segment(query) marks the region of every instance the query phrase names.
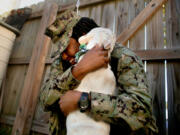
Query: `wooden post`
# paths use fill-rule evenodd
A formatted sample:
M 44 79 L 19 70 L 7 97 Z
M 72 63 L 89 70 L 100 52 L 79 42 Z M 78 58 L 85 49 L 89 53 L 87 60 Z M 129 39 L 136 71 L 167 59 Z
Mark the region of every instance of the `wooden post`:
M 23 87 L 19 105 L 16 114 L 16 118 L 13 126 L 12 135 L 28 135 L 30 131 L 33 117 L 35 110 L 38 98 L 40 87 L 41 82 L 45 65 L 45 61 L 48 51 L 50 44 L 50 38 L 44 35 L 44 34 L 46 27 L 50 25 L 55 19 L 57 14 L 58 8 L 57 4 L 51 3 L 53 4 L 48 3 L 50 4 L 46 4 L 43 13 L 39 28 L 35 42 L 30 63 Z
M 168 0 L 152 0 L 147 6 L 147 7 L 142 10 L 139 14 L 126 29 L 117 37 L 117 42 L 122 43 L 120 44 L 126 45 L 126 42 L 146 23 L 158 10 L 162 5 L 162 4 L 166 2 Z

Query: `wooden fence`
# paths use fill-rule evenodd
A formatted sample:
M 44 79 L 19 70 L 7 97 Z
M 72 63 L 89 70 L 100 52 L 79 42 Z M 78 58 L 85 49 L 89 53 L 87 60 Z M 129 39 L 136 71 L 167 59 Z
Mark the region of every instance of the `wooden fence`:
M 157 120 L 157 124 L 159 128 L 159 135 L 180 135 L 180 72 L 179 70 L 180 66 L 179 62 L 180 58 L 180 0 L 169 0 L 163 5 L 158 6 L 153 3 L 149 6 L 150 10 L 146 10 L 151 0 L 80 0 L 81 4 L 80 9 L 80 15 L 93 18 L 100 26 L 109 28 L 119 35 L 117 39 L 133 50 L 143 59 L 149 82 L 153 99 L 153 112 L 155 115 Z M 25 24 L 21 31 L 21 35 L 16 39 L 9 63 L 6 75 L 4 79 L 2 87 L 0 91 L 1 92 L 0 99 L 0 134 L 10 134 L 14 122 L 18 111 L 24 111 L 23 108 L 19 108 L 22 101 L 21 97 L 21 93 L 23 93 L 24 88 L 24 84 L 26 81 L 26 74 L 28 77 L 28 70 L 31 65 L 30 59 L 34 56 L 34 51 L 33 49 L 37 43 L 37 39 L 39 28 L 43 18 L 43 4 L 33 7 L 33 13 L 30 18 Z M 27 120 L 28 125 L 31 130 L 29 134 L 48 134 L 48 113 L 44 113 L 38 102 L 37 104 L 34 115 L 30 116 L 34 121 Z M 42 84 L 46 79 L 49 72 L 51 61 L 51 54 L 55 48 L 51 42 L 49 51 L 46 58 L 46 62 Z M 62 1 L 58 2 L 59 7 L 58 12 L 59 14 L 66 9 L 71 8 L 75 6 L 75 0 L 70 0 L 63 3 Z M 166 0 L 156 0 L 158 4 L 160 1 L 164 2 Z M 135 27 L 141 25 L 140 29 Z M 31 95 L 26 95 L 27 99 Z M 150 19 L 146 16 L 152 17 Z M 124 39 L 128 39 L 125 42 Z

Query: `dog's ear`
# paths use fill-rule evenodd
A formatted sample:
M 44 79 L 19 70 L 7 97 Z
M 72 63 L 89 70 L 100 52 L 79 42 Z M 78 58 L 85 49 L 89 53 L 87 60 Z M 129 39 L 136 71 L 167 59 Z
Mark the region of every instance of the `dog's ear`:
M 105 41 L 107 42 L 102 45 L 104 45 L 104 49 L 109 50 L 110 50 L 111 46 L 111 42 L 108 40 L 109 41 Z
M 113 33 L 110 41 L 110 39 L 105 42 L 104 45 L 104 49 L 106 49 L 110 51 L 111 53 L 115 45 L 116 39 L 115 35 Z M 109 36 L 109 38 L 110 38 L 110 37 Z
M 80 37 L 78 41 L 79 41 L 80 44 L 86 44 L 87 46 L 88 42 L 92 39 L 92 37 L 91 33 L 89 33 L 85 35 Z

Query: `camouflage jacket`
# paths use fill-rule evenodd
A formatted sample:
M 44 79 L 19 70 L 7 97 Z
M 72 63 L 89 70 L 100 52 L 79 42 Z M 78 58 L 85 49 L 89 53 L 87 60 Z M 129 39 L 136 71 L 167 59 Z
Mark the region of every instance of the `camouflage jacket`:
M 92 92 L 91 93 L 91 111 L 86 114 L 97 120 L 102 120 L 116 126 L 120 126 L 122 128 L 127 129 L 127 126 L 130 130 L 134 131 L 138 130 L 142 128 L 148 128 L 157 133 L 157 129 L 154 118 L 152 116 L 151 97 L 149 92 L 148 85 L 145 72 L 144 73 L 143 64 L 139 57 L 138 57 L 130 50 L 118 44 L 116 44 L 111 57 L 111 65 L 116 77 L 117 83 L 117 87 L 118 95 L 108 95 Z M 50 76 L 46 82 L 42 90 L 41 97 L 41 101 L 45 110 L 51 112 L 50 121 L 50 133 L 57 135 L 57 134 L 64 135 L 65 133 L 65 117 L 61 113 L 59 109 L 58 101 L 60 96 L 68 90 L 71 90 L 78 86 L 80 82 L 74 78 L 71 72 L 72 66 L 66 67 L 65 63 L 61 60 L 61 56 L 55 60 L 55 61 L 51 67 L 51 71 Z
M 116 135 L 118 131 L 124 134 L 129 134 L 127 133 L 142 135 L 148 134 L 147 131 L 157 132 L 158 130 L 155 123 L 155 119 L 153 118 L 152 113 L 151 98 L 146 77 L 141 59 L 137 56 L 129 49 L 117 43 L 111 55 L 111 66 L 114 73 L 116 77 L 117 85 L 116 87 L 117 95 L 107 95 L 99 93 L 91 92 L 91 108 L 89 112 L 86 112 L 89 116 L 96 120 L 99 120 L 107 122 L 111 124 L 111 134 Z M 75 25 L 79 18 L 76 14 L 70 11 L 68 11 L 58 16 L 53 24 L 49 26 L 46 32 L 47 35 L 51 36 L 52 40 L 56 42 L 57 50 L 54 54 L 55 59 L 50 68 L 50 73 L 48 78 L 44 84 L 41 90 L 40 97 L 40 102 L 45 111 L 50 111 L 49 130 L 52 135 L 66 135 L 66 130 L 65 121 L 66 119 L 60 110 L 58 102 L 61 95 L 65 93 L 66 91 L 75 89 L 80 83 L 71 73 L 72 66 L 67 64 L 66 62 L 61 59 L 61 53 L 67 46 L 69 37 L 71 36 L 72 28 Z

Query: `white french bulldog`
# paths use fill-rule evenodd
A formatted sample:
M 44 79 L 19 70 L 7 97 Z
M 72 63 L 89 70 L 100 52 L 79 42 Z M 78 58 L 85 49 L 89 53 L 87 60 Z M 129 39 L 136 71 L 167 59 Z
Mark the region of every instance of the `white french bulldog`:
M 110 131 L 110 126 L 109 124 L 102 121 L 96 121 L 86 115 L 86 113 L 82 113 L 78 110 L 71 113 L 67 116 L 66 124 L 67 130 L 67 135 L 109 135 Z M 93 72 L 88 73 L 82 80 L 80 84 L 76 89 L 78 91 L 84 92 L 88 92 L 89 93 L 90 91 L 95 92 L 106 94 L 109 94 L 113 95 L 115 93 L 115 89 L 116 83 L 115 77 L 111 69 L 110 65 L 108 65 L 108 68 L 101 68 Z M 116 39 L 114 34 L 113 34 L 111 30 L 104 28 L 100 27 L 92 29 L 88 34 L 87 34 L 79 38 L 79 43 L 82 44 L 87 44 L 87 49 L 89 50 L 93 48 L 96 45 L 102 46 L 109 51 L 108 54 L 109 58 L 114 47 Z M 83 55 L 82 55 L 78 61 L 78 62 L 82 59 Z

